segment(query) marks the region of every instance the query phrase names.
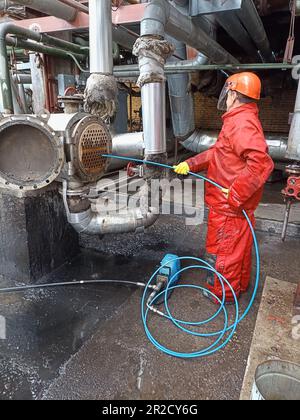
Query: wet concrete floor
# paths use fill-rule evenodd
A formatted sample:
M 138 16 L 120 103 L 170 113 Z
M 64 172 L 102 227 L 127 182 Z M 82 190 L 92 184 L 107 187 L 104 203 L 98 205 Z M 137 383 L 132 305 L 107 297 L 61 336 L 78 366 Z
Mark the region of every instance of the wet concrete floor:
M 107 286 L 80 286 L 0 296 L 0 315 L 6 317 L 7 329 L 7 340 L 0 340 L 0 399 L 7 399 L 182 399 L 238 399 L 244 375 L 262 289 L 261 284 L 258 298 L 250 315 L 240 326 L 231 343 L 216 355 L 205 359 L 179 360 L 161 354 L 148 341 L 144 333 L 140 316 L 140 305 L 141 291 L 131 287 Z M 164 216 L 144 234 L 98 238 L 82 237 L 83 249 L 81 256 L 52 275 L 51 281 L 56 281 L 104 278 L 138 281 L 146 281 L 164 255 L 169 252 L 181 255 L 202 255 L 204 250 L 205 226 L 187 227 L 181 217 Z M 259 234 L 262 258 L 262 281 L 267 275 L 290 282 L 298 282 L 300 277 L 299 240 L 290 239 L 283 245 L 278 237 Z M 195 321 L 212 314 L 214 308 L 197 293 L 187 290 L 174 292 L 170 305 L 176 315 Z M 180 351 L 194 351 L 208 342 L 180 333 L 170 326 L 168 322 L 155 316 L 150 316 L 150 325 L 158 339 Z M 183 278 L 184 282 L 190 281 L 198 283 L 202 276 L 193 271 Z M 222 316 L 211 328 L 222 327 Z M 249 296 L 245 296 L 241 302 L 242 307 L 246 306 Z

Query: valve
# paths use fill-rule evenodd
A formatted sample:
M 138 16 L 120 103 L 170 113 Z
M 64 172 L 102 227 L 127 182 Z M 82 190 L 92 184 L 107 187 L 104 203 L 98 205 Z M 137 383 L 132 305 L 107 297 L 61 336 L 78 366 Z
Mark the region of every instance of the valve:
M 130 162 L 127 166 L 127 176 L 130 178 L 135 177 L 133 176 L 137 175 L 141 178 L 143 178 L 144 174 L 144 169 L 142 165 L 137 165 L 132 162 Z
M 282 191 L 286 205 L 286 208 L 284 221 L 282 235 L 282 241 L 284 242 L 286 238 L 287 231 L 292 205 L 296 202 L 300 202 L 300 165 L 292 165 L 287 167 L 286 171 L 290 175 L 287 182 L 287 185 Z

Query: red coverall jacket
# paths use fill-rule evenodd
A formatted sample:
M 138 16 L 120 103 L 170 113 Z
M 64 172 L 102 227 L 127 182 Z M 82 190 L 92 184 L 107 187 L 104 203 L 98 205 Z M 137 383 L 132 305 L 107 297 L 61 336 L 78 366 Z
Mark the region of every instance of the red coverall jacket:
M 206 194 L 205 199 L 210 211 L 208 224 L 207 249 L 212 262 L 216 263 L 216 268 L 230 283 L 238 296 L 248 288 L 251 276 L 251 260 L 253 240 L 248 224 L 241 211 L 246 210 L 251 220 L 255 224 L 254 213 L 262 197 L 264 185 L 274 169 L 274 164 L 268 153 L 268 148 L 260 121 L 258 108 L 255 103 L 243 105 L 228 112 L 223 115 L 223 127 L 215 146 L 209 150 L 187 161 L 192 172 L 208 171 L 208 177 L 224 187 L 230 189 L 229 200 L 221 190 L 210 184 L 206 184 Z M 222 299 L 222 287 L 215 276 L 209 283 L 210 290 Z M 232 294 L 226 286 L 226 296 L 228 301 L 232 300 Z

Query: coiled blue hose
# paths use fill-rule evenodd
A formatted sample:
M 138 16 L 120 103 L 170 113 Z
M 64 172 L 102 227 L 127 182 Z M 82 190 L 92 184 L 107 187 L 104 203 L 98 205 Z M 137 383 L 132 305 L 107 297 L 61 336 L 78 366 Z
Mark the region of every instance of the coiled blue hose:
M 146 335 L 152 344 L 159 350 L 168 355 L 179 358 L 188 359 L 202 357 L 212 355 L 225 347 L 230 341 L 235 333 L 238 326 L 246 317 L 250 311 L 256 298 L 260 280 L 260 256 L 258 243 L 254 228 L 246 211 L 242 211 L 249 225 L 253 238 L 256 256 L 256 277 L 254 290 L 249 304 L 243 314 L 239 315 L 239 305 L 237 297 L 231 285 L 226 278 L 205 260 L 198 258 L 189 256 L 178 258 L 175 260 L 190 261 L 197 263 L 182 269 L 171 278 L 165 290 L 156 295 L 149 305 L 147 305 L 147 292 L 148 288 L 145 288 L 141 303 L 142 320 Z M 169 320 L 182 331 L 194 336 L 210 338 L 217 337 L 213 344 L 198 351 L 188 353 L 175 351 L 166 347 L 156 340 L 148 327 L 149 306 L 152 306 L 163 294 L 166 313 L 164 317 Z M 220 306 L 214 315 L 208 319 L 203 321 L 193 322 L 176 319 L 172 314 L 169 307 L 168 302 L 169 291 L 184 288 L 194 289 L 202 292 L 204 291 L 218 302 Z M 199 269 L 209 271 L 215 274 L 218 278 L 222 287 L 223 293 L 223 297 L 222 301 L 209 290 L 203 287 L 194 285 L 172 285 L 175 278 L 182 273 L 192 269 Z M 222 330 L 209 333 L 199 333 L 186 328 L 191 327 L 207 325 L 217 318 L 223 312 L 224 316 L 224 327 Z M 226 300 L 225 289 L 225 284 L 229 287 L 234 299 L 235 313 L 235 318 L 233 323 L 229 326 L 229 316 L 225 304 Z M 103 157 L 129 161 L 163 168 L 173 170 L 172 166 L 154 162 L 120 156 L 110 155 L 103 155 Z M 223 189 L 223 187 L 214 181 L 202 175 L 191 172 L 189 174 L 194 177 L 205 181 L 215 186 L 216 188 Z M 155 281 L 158 274 L 162 267 L 159 267 L 152 275 L 147 284 L 148 287 Z M 167 261 L 167 264 L 174 261 Z

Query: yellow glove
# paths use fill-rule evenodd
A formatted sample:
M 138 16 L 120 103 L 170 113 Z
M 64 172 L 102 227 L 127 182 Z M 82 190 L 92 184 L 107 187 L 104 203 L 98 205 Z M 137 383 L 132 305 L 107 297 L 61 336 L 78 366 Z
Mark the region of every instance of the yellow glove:
M 229 198 L 230 190 L 225 188 L 223 188 L 222 191 L 224 195 L 225 195 L 228 200 Z
M 180 175 L 188 175 L 190 171 L 190 168 L 187 162 L 183 162 L 176 166 L 174 166 L 174 172 Z

